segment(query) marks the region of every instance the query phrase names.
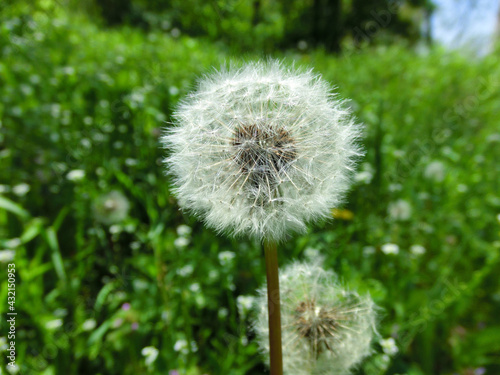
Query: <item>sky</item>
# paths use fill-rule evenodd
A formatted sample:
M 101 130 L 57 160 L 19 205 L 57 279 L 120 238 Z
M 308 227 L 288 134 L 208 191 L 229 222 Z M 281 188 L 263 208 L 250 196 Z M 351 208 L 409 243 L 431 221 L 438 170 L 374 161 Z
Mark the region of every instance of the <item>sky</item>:
M 464 48 L 482 56 L 490 50 L 496 26 L 498 12 L 500 5 L 500 0 L 433 0 L 437 7 L 431 21 L 431 26 L 433 39 L 447 47 L 452 48 Z

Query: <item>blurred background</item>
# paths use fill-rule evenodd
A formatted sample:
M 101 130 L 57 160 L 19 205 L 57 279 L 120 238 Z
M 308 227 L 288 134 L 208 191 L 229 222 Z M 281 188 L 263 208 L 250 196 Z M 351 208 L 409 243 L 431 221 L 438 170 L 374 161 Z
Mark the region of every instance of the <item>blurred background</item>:
M 331 83 L 365 126 L 366 157 L 361 162 L 346 204 L 332 211 L 333 220 L 312 227 L 307 235 L 295 236 L 280 249 L 280 264 L 326 256 L 325 267 L 334 270 L 351 288 L 371 295 L 379 307 L 379 337 L 373 342 L 374 353 L 354 374 L 444 374 L 473 375 L 500 374 L 500 256 L 500 127 L 499 0 L 226 0 L 120 0 L 1 0 L 0 9 L 0 205 L 1 322 L 0 347 L 7 350 L 7 263 L 16 264 L 16 368 L 7 368 L 6 353 L 0 359 L 2 374 L 266 374 L 249 326 L 255 289 L 265 281 L 261 245 L 246 239 L 233 240 L 218 235 L 178 209 L 161 162 L 165 154 L 157 140 L 179 100 L 195 87 L 197 77 L 229 61 L 253 60 L 270 56 L 313 69 Z

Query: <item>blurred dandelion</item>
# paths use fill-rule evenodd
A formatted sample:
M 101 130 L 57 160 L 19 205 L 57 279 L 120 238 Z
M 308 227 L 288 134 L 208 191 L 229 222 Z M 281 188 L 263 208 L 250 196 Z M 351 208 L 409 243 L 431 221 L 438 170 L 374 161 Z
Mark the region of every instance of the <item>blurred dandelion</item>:
M 284 374 L 300 375 L 321 374 L 347 374 L 349 370 L 370 353 L 370 344 L 375 331 L 375 305 L 369 296 L 359 296 L 356 292 L 347 290 L 339 283 L 335 274 L 331 271 L 326 271 L 316 263 L 302 263 L 296 262 L 285 268 L 280 273 L 283 332 L 283 340 Z M 257 302 L 258 315 L 254 323 L 254 327 L 260 347 L 264 352 L 268 352 L 268 330 L 265 304 L 267 300 L 265 287 L 259 290 L 260 297 Z
M 130 205 L 128 199 L 120 192 L 114 190 L 106 194 L 99 196 L 95 201 L 93 205 L 93 211 L 95 219 L 99 222 L 108 225 L 116 224 L 122 222 L 128 215 Z
M 427 179 L 432 180 L 436 182 L 443 182 L 446 176 L 446 168 L 442 161 L 435 160 L 437 161 L 433 161 L 427 165 L 424 171 L 424 175 Z
M 405 221 L 410 219 L 412 212 L 412 207 L 408 201 L 401 199 L 396 201 L 389 204 L 388 209 L 388 214 L 390 218 L 395 221 Z

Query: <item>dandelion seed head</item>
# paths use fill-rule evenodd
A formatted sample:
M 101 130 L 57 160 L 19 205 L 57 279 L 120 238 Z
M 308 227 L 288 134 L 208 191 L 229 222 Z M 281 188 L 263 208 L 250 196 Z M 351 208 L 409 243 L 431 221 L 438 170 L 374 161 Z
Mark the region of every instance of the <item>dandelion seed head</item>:
M 128 200 L 121 192 L 113 190 L 98 197 L 93 204 L 93 212 L 94 216 L 97 221 L 107 225 L 117 224 L 123 221 L 128 215 L 130 204 Z
M 375 330 L 375 306 L 370 297 L 360 295 L 343 287 L 333 272 L 324 270 L 318 263 L 296 263 L 284 268 L 280 273 L 283 353 L 284 374 L 297 375 L 315 375 L 348 374 L 350 370 L 371 352 L 370 346 Z M 269 336 L 267 306 L 267 289 L 264 285 L 259 291 L 259 297 L 256 303 L 258 309 L 254 324 L 254 329 L 260 349 L 268 356 L 269 350 Z
M 250 63 L 240 68 L 231 67 L 204 77 L 199 83 L 198 88 L 181 103 L 174 116 L 175 127 L 169 128 L 161 139 L 163 144 L 171 153 L 165 160 L 174 181 L 174 191 L 182 208 L 192 212 L 204 220 L 207 225 L 219 231 L 238 235 L 243 234 L 274 241 L 282 240 L 289 231 L 304 231 L 308 222 L 329 217 L 332 208 L 338 206 L 347 190 L 356 159 L 362 153 L 356 143 L 361 129 L 354 123 L 349 111 L 331 92 L 327 83 L 312 72 L 288 68 L 276 61 Z

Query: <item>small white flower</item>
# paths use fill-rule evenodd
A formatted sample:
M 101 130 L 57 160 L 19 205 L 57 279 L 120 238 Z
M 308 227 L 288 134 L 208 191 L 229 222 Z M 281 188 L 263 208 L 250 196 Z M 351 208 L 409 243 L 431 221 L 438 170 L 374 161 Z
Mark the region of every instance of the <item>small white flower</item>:
M 13 260 L 15 256 L 16 252 L 15 250 L 1 250 L 0 253 L 0 263 L 7 263 Z
M 360 295 L 343 287 L 334 273 L 323 269 L 317 264 L 295 262 L 280 271 L 283 350 L 284 375 L 309 375 L 313 374 L 332 375 L 345 374 L 371 352 L 371 341 L 375 331 L 375 306 L 370 297 Z M 254 328 L 260 348 L 268 355 L 269 351 L 269 335 L 267 305 L 267 287 L 259 288 L 259 297 L 256 304 L 259 310 L 258 315 L 254 323 Z
M 66 176 L 66 177 L 69 181 L 76 182 L 83 180 L 85 176 L 85 171 L 80 169 L 74 169 L 76 170 L 71 170 Z
M 179 237 L 174 240 L 174 246 L 180 249 L 184 248 L 189 244 L 190 240 L 184 237 Z
M 49 321 L 45 323 L 45 327 L 49 330 L 54 330 L 62 326 L 63 324 L 63 323 L 62 319 L 56 319 Z
M 18 365 L 16 364 L 12 365 L 12 367 L 9 363 L 6 367 L 8 373 L 11 374 L 16 374 L 18 373 L 20 369 Z
M 183 224 L 182 224 L 178 226 L 176 230 L 178 235 L 180 236 L 189 237 L 192 232 L 192 228 L 187 225 Z
M 222 319 L 226 318 L 228 316 L 228 312 L 229 313 L 227 308 L 220 308 L 218 311 L 218 317 Z
M 387 244 L 382 245 L 381 250 L 383 253 L 388 255 L 391 254 L 397 255 L 399 252 L 399 246 L 396 244 L 391 243 L 387 243 Z
M 187 353 L 188 345 L 187 341 L 184 339 L 180 339 L 179 341 L 178 339 L 174 345 L 174 351 L 178 352 Z
M 373 178 L 373 172 L 369 171 L 360 171 L 354 176 L 354 180 L 357 182 L 364 184 L 370 184 Z
M 161 141 L 172 152 L 166 160 L 175 185 L 174 191 L 182 208 L 187 209 L 203 219 L 207 225 L 221 232 L 250 235 L 260 239 L 280 241 L 291 231 L 305 231 L 308 222 L 330 217 L 331 209 L 339 205 L 347 189 L 356 159 L 361 153 L 356 143 L 361 131 L 354 123 L 348 110 L 331 92 L 327 83 L 310 71 L 300 71 L 275 61 L 249 63 L 240 69 L 223 70 L 205 78 L 199 82 L 198 89 L 181 103 L 174 116 L 177 126 L 168 129 Z
M 20 197 L 25 196 L 30 190 L 30 185 L 29 185 L 25 183 L 23 183 L 13 186 L 12 190 L 14 194 Z
M 366 257 L 367 256 L 374 254 L 376 250 L 375 247 L 371 246 L 366 246 L 364 247 L 363 248 L 363 253 Z
M 145 363 L 147 366 L 151 366 L 155 361 L 156 360 L 159 353 L 158 349 L 152 346 L 147 346 L 149 347 L 145 347 L 141 350 L 141 354 L 145 357 Z
M 0 337 L 0 352 L 2 352 L 7 349 L 9 348 L 9 344 L 8 346 L 6 337 Z
M 241 295 L 239 296 L 238 296 L 236 301 L 238 310 L 240 315 L 240 316 L 245 317 L 252 307 L 255 300 L 255 297 L 249 295 L 247 296 Z
M 446 168 L 442 161 L 433 161 L 427 165 L 424 171 L 424 176 L 427 178 L 436 182 L 441 182 L 445 179 L 446 173 Z
M 410 251 L 412 254 L 417 256 L 425 254 L 426 250 L 423 246 L 416 244 L 417 245 L 413 245 L 410 247 Z
M 223 251 L 218 254 L 219 262 L 220 262 L 222 266 L 226 266 L 230 264 L 235 257 L 237 255 L 233 252 L 229 251 Z
M 388 189 L 389 191 L 393 192 L 397 192 L 402 190 L 402 185 L 400 184 L 395 183 L 393 184 L 389 184 Z
M 179 94 L 179 89 L 175 86 L 171 86 L 169 89 L 169 91 L 170 95 L 175 96 Z
M 388 213 L 391 219 L 395 221 L 404 221 L 408 220 L 411 216 L 412 212 L 412 208 L 409 202 L 401 199 L 396 201 L 389 204 L 388 209 Z
M 194 283 L 189 286 L 189 290 L 194 293 L 199 292 L 201 288 L 200 289 L 200 284 L 198 283 Z
M 385 354 L 392 355 L 396 354 L 399 351 L 395 341 L 394 338 L 390 337 L 390 338 L 380 340 L 380 344 Z
M 95 320 L 93 319 L 88 319 L 84 321 L 82 325 L 82 330 L 85 331 L 91 331 L 95 328 L 97 324 Z
M 185 266 L 179 269 L 178 269 L 176 273 L 181 276 L 184 277 L 190 276 L 193 272 L 194 268 L 193 265 L 189 264 Z
M 109 227 L 109 232 L 112 234 L 117 234 L 121 233 L 123 229 L 122 226 L 118 225 L 119 224 L 114 224 Z
M 307 259 L 312 261 L 319 258 L 321 255 L 319 250 L 314 248 L 309 247 L 304 250 L 304 255 Z

